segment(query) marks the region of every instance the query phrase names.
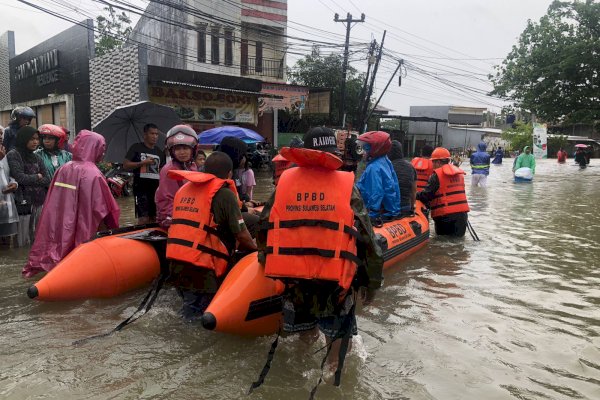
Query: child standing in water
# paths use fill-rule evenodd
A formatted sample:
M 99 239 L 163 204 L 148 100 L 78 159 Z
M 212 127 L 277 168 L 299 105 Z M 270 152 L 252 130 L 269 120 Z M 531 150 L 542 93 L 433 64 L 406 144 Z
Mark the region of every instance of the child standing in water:
M 253 197 L 253 189 L 256 184 L 254 173 L 251 167 L 252 165 L 250 161 L 246 161 L 244 169 L 242 173 L 242 181 L 243 191 L 246 195 L 248 197 L 247 201 L 252 201 Z

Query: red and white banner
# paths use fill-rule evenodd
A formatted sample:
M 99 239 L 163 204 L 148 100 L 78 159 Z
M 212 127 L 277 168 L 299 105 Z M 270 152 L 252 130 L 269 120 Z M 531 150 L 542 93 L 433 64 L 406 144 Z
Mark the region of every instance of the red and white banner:
M 247 21 L 252 22 L 260 23 L 260 20 L 265 20 L 273 22 L 287 22 L 287 1 L 263 0 L 241 0 L 242 5 L 241 14 L 244 19 L 255 19 L 258 21 Z

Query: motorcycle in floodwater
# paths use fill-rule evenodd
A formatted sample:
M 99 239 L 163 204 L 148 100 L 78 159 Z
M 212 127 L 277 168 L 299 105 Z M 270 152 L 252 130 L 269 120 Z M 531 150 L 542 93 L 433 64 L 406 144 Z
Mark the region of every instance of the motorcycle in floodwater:
M 132 192 L 132 184 L 133 174 L 124 170 L 122 165 L 118 164 L 114 164 L 112 168 L 108 170 L 105 174 L 105 178 L 113 196 L 116 198 L 125 196 L 129 196 Z

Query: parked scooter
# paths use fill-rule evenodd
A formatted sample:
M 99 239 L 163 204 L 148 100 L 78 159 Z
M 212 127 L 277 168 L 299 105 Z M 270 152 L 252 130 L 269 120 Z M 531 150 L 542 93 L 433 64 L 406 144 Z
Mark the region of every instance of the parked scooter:
M 132 192 L 132 186 L 133 174 L 130 172 L 124 170 L 122 164 L 113 164 L 112 168 L 108 170 L 105 174 L 105 178 L 113 196 L 116 198 L 124 196 L 129 196 Z

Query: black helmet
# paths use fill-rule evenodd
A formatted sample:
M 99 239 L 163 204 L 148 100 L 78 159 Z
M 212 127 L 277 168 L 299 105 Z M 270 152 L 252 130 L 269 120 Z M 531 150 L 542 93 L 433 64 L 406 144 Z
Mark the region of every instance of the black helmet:
M 13 120 L 17 120 L 22 117 L 31 119 L 36 117 L 35 113 L 34 112 L 30 107 L 24 106 L 19 106 L 14 109 L 11 113 L 11 119 Z
M 297 136 L 295 136 L 290 140 L 289 147 L 296 148 L 302 148 L 304 144 L 304 142 Z

